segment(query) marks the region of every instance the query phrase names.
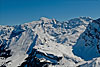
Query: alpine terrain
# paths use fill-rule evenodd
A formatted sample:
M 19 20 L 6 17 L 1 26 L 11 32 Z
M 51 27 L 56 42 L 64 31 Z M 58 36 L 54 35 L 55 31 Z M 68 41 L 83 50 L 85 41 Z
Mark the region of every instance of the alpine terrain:
M 34 21 L 27 23 L 19 25 L 11 26 L 6 26 L 0 25 L 0 67 L 100 67 L 100 19 L 97 19 L 95 20 L 89 17 L 82 17 L 71 19 L 70 20 L 61 22 L 56 20 L 57 19 L 50 19 L 43 17 L 41 17 L 38 21 Z

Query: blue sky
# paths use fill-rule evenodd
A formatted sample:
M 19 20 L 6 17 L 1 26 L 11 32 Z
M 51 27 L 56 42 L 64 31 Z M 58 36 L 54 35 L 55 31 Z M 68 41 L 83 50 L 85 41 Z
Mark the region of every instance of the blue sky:
M 0 25 L 9 25 L 22 24 L 28 22 L 30 22 L 34 20 L 38 20 L 40 17 L 55 18 L 58 20 L 63 21 L 67 20 L 71 18 L 82 16 L 89 16 L 95 19 L 96 18 L 100 17 L 100 0 L 0 0 Z

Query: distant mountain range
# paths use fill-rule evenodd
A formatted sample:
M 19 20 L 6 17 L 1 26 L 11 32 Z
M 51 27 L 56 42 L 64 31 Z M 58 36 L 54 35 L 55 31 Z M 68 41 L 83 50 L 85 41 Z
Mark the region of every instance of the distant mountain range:
M 100 19 L 95 20 L 89 17 L 82 17 L 71 19 L 70 20 L 61 22 L 56 20 L 57 19 L 50 19 L 43 17 L 42 16 L 39 20 L 30 22 L 31 23 L 26 23 L 21 25 L 9 26 L 4 26 L 0 25 L 0 67 L 100 67 Z

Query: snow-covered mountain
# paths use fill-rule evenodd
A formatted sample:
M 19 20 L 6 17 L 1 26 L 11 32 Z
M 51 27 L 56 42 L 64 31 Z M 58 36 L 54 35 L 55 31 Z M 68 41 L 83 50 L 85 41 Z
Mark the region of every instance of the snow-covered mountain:
M 99 67 L 100 65 L 100 43 L 100 19 L 94 20 L 92 18 L 88 17 L 82 17 L 76 18 L 63 22 L 58 21 L 55 19 L 50 19 L 43 17 L 41 17 L 38 21 L 34 21 L 29 23 L 21 24 L 23 25 L 9 26 L 0 26 L 0 66 L 3 67 L 68 67 L 66 66 L 71 67 Z

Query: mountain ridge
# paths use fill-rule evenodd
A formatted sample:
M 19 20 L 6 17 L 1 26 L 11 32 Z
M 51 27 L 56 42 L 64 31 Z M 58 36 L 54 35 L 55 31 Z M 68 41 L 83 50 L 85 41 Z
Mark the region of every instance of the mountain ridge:
M 85 54 L 81 55 L 83 56 L 78 55 L 77 50 L 80 51 L 77 49 L 81 49 L 80 43 L 77 42 L 81 42 L 82 44 L 81 37 L 85 37 L 83 35 L 86 30 L 87 32 L 88 35 L 90 30 L 91 32 L 91 28 L 95 28 L 92 26 L 95 26 L 97 24 L 96 28 L 98 26 L 100 21 L 99 20 L 93 20 L 92 18 L 88 17 L 82 17 L 76 18 L 66 21 L 62 22 L 55 19 L 50 19 L 43 17 L 37 21 L 33 21 L 29 23 L 25 23 L 20 25 L 10 26 L 0 26 L 0 51 L 1 49 L 0 55 L 1 59 L 0 64 L 1 66 L 12 67 L 16 67 L 20 66 L 27 67 L 29 66 L 34 67 L 44 67 L 42 66 L 51 67 L 67 67 L 65 66 L 74 67 L 79 66 L 84 67 L 84 65 L 86 66 L 90 65 L 91 66 L 94 65 L 95 61 L 98 61 L 97 65 L 99 65 L 98 62 L 99 64 L 98 58 L 99 60 L 99 55 L 98 57 L 94 57 L 90 60 L 87 60 L 87 61 L 82 57 L 85 57 Z M 9 56 L 5 59 L 5 57 L 4 56 Z M 94 63 L 91 65 L 91 64 L 94 60 Z M 98 22 L 93 24 L 94 21 L 96 22 Z M 99 31 L 100 27 L 100 25 L 98 28 Z M 96 34 L 98 33 L 96 30 Z M 85 39 L 88 40 L 89 38 Z M 84 49 L 87 48 L 86 46 Z M 87 31 L 88 28 L 89 31 Z M 96 49 L 98 48 L 96 47 L 95 47 Z M 91 52 L 93 50 L 92 48 Z M 85 50 L 84 53 L 86 53 Z M 86 43 L 89 41 L 85 42 Z M 85 36 L 87 36 L 86 34 Z M 96 37 L 95 35 L 94 37 Z M 9 51 L 10 49 L 10 53 Z M 81 51 L 80 53 L 82 53 Z M 95 56 L 94 54 L 93 56 Z M 3 60 L 4 58 L 5 60 Z

